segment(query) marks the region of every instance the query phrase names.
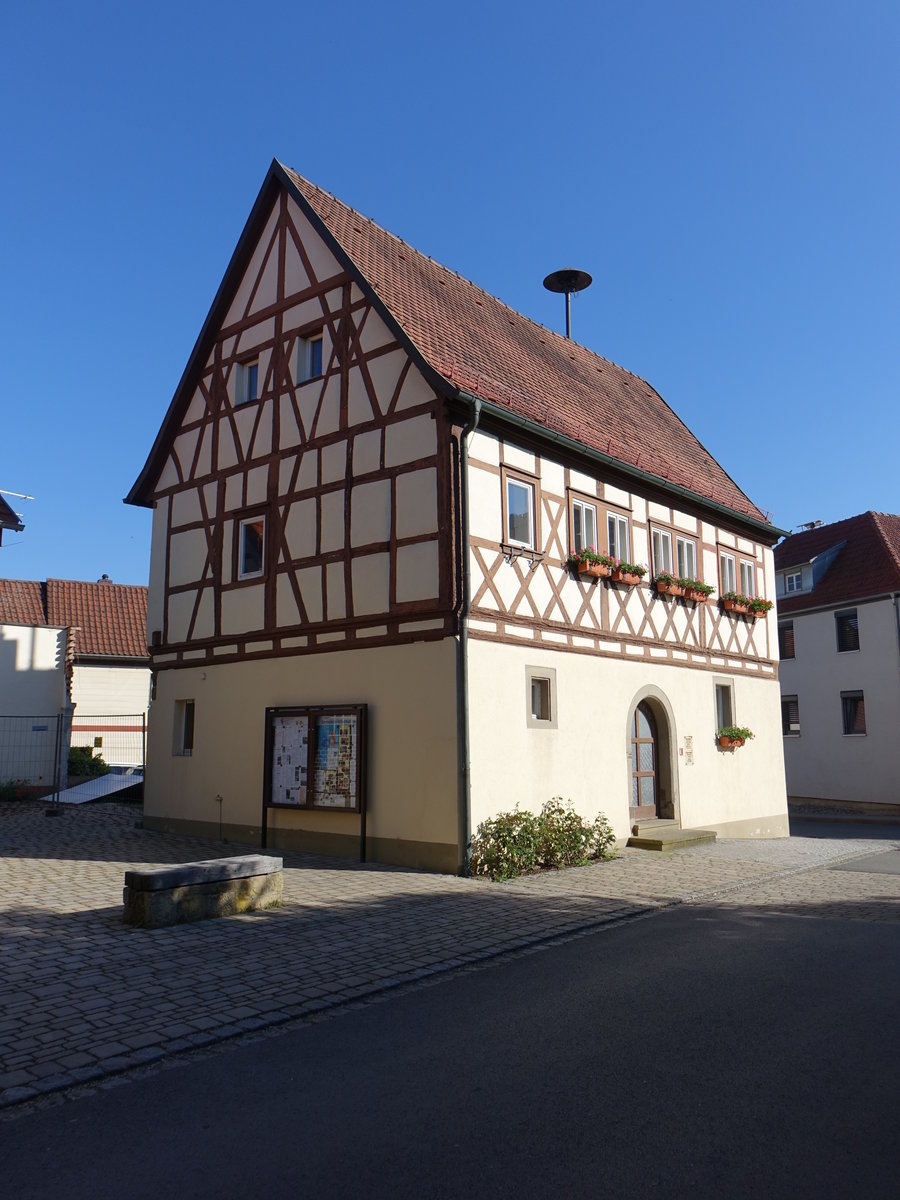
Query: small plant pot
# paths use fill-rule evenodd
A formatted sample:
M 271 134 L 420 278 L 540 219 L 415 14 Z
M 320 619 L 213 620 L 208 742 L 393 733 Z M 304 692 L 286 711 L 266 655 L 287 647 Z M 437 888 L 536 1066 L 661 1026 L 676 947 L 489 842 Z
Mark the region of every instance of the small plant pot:
M 657 581 L 656 586 L 657 592 L 661 594 L 667 594 L 676 597 L 681 597 L 685 596 L 685 589 L 678 584 L 662 582 Z
M 720 736 L 718 739 L 720 747 L 728 749 L 734 749 L 742 747 L 745 743 L 743 738 L 734 738 L 726 736 Z
M 722 603 L 724 611 L 745 615 L 751 615 L 748 606 L 736 602 L 731 600 L 723 600 Z
M 611 568 L 605 564 L 587 561 L 580 561 L 576 564 L 576 568 L 579 574 L 597 578 L 608 578 L 611 573 Z
M 612 581 L 622 583 L 628 586 L 636 586 L 640 584 L 641 580 L 641 576 L 636 573 L 626 572 L 619 570 L 614 570 L 611 575 Z

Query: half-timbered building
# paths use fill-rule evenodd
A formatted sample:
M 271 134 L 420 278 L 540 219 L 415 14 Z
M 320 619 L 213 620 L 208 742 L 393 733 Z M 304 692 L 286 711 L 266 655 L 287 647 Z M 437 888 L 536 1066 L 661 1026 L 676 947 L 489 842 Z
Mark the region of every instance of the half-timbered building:
M 664 594 L 649 582 L 660 572 L 705 579 L 718 590 L 775 596 L 771 546 L 779 534 L 650 386 L 623 368 L 532 322 L 275 161 L 270 168 L 148 459 L 127 500 L 154 509 L 147 632 L 155 677 L 144 819 L 148 825 L 355 855 L 362 835 L 369 858 L 448 870 L 464 867 L 470 832 L 491 813 L 562 795 L 587 816 L 604 810 L 619 835 L 649 816 L 744 837 L 787 833 L 774 617 L 736 614 L 716 602 Z M 568 559 L 586 545 L 650 568 L 638 584 L 582 575 Z M 719 725 L 751 726 L 756 738 L 735 752 L 718 745 Z

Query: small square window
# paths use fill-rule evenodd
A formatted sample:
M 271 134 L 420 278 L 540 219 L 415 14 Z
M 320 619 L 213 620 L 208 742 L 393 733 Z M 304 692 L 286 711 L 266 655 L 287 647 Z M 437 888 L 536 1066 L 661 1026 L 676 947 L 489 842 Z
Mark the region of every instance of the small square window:
M 245 519 L 240 522 L 240 534 L 238 568 L 238 578 L 243 579 L 257 577 L 263 574 L 265 539 L 265 517 L 260 516 Z
M 191 756 L 194 742 L 194 729 L 195 703 L 193 699 L 175 700 L 174 718 L 173 756 Z
M 798 592 L 802 590 L 802 572 L 785 574 L 784 580 L 785 592 L 790 593 Z
M 716 724 L 717 730 L 735 724 L 734 716 L 733 685 L 729 683 L 715 683 Z
M 792 621 L 780 622 L 778 628 L 779 656 L 782 659 L 791 659 L 795 658 L 794 626 Z
M 508 477 L 506 481 L 507 507 L 507 534 L 509 543 L 532 549 L 534 548 L 534 486 L 516 478 Z
M 783 696 L 781 701 L 782 731 L 784 736 L 799 735 L 800 729 L 798 697 L 794 696 Z
M 843 731 L 844 735 L 866 735 L 866 728 L 864 695 L 862 691 L 841 692 Z
M 556 709 L 556 673 L 554 668 L 526 667 L 527 706 L 526 715 L 526 725 L 532 728 L 557 728 Z
M 630 558 L 629 537 L 629 523 L 627 518 L 619 514 L 609 512 L 607 515 L 608 525 L 609 553 L 611 557 L 628 562 Z
M 572 532 L 573 552 L 577 553 L 587 548 L 597 549 L 597 511 L 596 506 L 577 499 L 572 499 Z
M 246 363 L 238 364 L 237 373 L 236 404 L 241 405 L 255 401 L 258 397 L 258 360 Z
M 298 366 L 297 373 L 298 383 L 318 378 L 322 375 L 323 355 L 323 339 L 321 334 L 298 338 Z
M 654 529 L 652 533 L 653 568 L 654 574 L 665 572 L 671 574 L 673 569 L 672 540 L 671 534 L 667 531 Z
M 837 643 L 837 648 L 839 652 L 859 651 L 860 647 L 857 609 L 853 609 L 835 614 Z

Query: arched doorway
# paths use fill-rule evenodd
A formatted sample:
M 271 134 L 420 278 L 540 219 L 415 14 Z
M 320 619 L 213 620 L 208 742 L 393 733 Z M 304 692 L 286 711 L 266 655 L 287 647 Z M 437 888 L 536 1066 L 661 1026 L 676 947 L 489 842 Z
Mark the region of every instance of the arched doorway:
M 650 705 L 643 701 L 635 707 L 631 723 L 631 800 L 629 814 L 631 823 L 655 819 L 661 815 L 659 805 L 659 759 L 660 749 L 657 722 Z

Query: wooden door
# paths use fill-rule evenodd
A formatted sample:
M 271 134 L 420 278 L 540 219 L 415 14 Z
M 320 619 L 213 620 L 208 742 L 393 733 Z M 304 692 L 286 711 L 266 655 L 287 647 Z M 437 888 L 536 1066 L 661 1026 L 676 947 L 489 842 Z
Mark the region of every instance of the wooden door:
M 631 740 L 631 760 L 632 772 L 630 818 L 632 822 L 651 820 L 658 816 L 657 739 L 656 723 L 647 704 L 641 703 L 636 708 L 632 719 Z

